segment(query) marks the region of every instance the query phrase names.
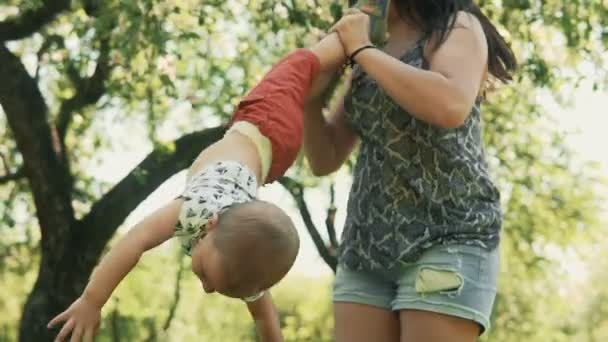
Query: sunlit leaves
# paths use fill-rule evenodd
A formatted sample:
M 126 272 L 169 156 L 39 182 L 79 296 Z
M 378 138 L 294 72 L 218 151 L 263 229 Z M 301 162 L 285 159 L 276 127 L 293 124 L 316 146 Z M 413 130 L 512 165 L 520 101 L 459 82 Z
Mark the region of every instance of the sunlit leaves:
M 239 100 L 281 56 L 326 31 L 341 14 L 346 1 L 296 0 L 141 0 L 73 1 L 72 8 L 31 38 L 11 44 L 10 48 L 21 56 L 32 75 L 36 76 L 49 109 L 49 121 L 54 121 L 62 102 L 78 92 L 79 80 L 91 76 L 97 64 L 102 40 L 108 41 L 111 70 L 104 96 L 94 105 L 75 112 L 66 140 L 74 179 L 73 204 L 78 218 L 114 184 L 94 177 L 93 171 L 136 148 L 163 147 L 168 153 L 173 147 L 163 143 L 188 132 L 225 123 Z M 486 339 L 493 341 L 572 341 L 594 335 L 597 341 L 606 339 L 606 293 L 600 289 L 592 291 L 576 316 L 566 322 L 569 298 L 559 296 L 567 279 L 553 251 L 574 250 L 574 255 L 587 251 L 598 259 L 607 257 L 600 247 L 587 248 L 592 240 L 599 246 L 606 241 L 599 220 L 599 192 L 605 189 L 590 165 L 581 163 L 565 145 L 564 137 L 539 104 L 539 98 L 548 94 L 566 104 L 580 79 L 592 79 L 598 91 L 607 90 L 608 4 L 606 0 L 546 1 L 519 0 L 483 1 L 479 4 L 513 46 L 521 65 L 514 85 L 490 92 L 483 113 L 488 162 L 501 193 L 505 217 L 503 233 L 503 268 L 494 319 L 495 328 Z M 27 182 L 19 181 L 0 186 L 0 232 L 0 276 L 10 291 L 0 297 L 0 312 L 19 312 L 25 294 L 22 286 L 31 284 L 36 274 L 36 220 Z M 125 340 L 165 339 L 159 328 L 166 312 L 162 309 L 170 299 L 171 282 L 164 270 L 174 270 L 175 262 L 168 258 L 156 258 L 137 270 L 120 290 L 118 306 L 110 305 L 100 340 L 112 340 L 115 327 Z M 196 300 L 183 301 L 169 336 L 174 340 L 253 341 L 254 328 L 241 304 L 212 297 L 199 301 L 200 287 L 189 279 L 182 291 Z M 305 293 L 294 287 L 277 296 L 286 341 L 331 341 L 331 306 L 326 283 L 322 287 L 307 284 Z M 23 162 L 4 120 L 0 115 L 0 150 L 10 171 L 16 171 Z M 0 4 L 0 19 L 42 5 L 41 0 L 10 1 Z M 14 341 L 16 315 L 0 319 L 0 335 Z M 305 167 L 291 170 L 305 185 L 315 184 Z M 606 281 L 605 264 L 598 264 L 592 279 L 597 285 Z M 581 250 L 571 247 L 584 240 Z M 148 176 L 143 172 L 135 174 L 141 180 Z

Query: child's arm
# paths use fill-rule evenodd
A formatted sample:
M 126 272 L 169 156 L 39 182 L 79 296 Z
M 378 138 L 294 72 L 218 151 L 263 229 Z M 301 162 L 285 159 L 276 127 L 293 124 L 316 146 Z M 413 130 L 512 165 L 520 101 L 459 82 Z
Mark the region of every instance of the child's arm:
M 172 237 L 181 206 L 182 200 L 175 200 L 167 205 L 157 210 L 132 228 L 126 236 L 116 244 L 104 258 L 94 272 L 82 295 L 66 310 L 51 320 L 48 325 L 49 328 L 61 322 L 65 322 L 55 341 L 61 341 L 72 332 L 72 341 L 91 340 L 99 325 L 101 309 L 120 282 L 131 270 L 137 263 L 144 252 L 158 245 Z
M 281 333 L 278 314 L 273 304 L 271 296 L 269 291 L 266 291 L 261 298 L 253 302 L 246 302 L 250 313 L 255 321 L 258 334 L 263 342 L 283 342 L 283 338 Z

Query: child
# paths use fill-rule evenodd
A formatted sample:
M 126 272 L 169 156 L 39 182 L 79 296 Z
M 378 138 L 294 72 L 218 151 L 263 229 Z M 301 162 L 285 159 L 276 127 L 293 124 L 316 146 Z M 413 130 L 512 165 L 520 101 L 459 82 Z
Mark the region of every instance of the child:
M 302 143 L 303 109 L 306 96 L 318 96 L 319 89 L 324 89 L 330 79 L 317 76 L 333 75 L 344 63 L 347 58 L 336 33 L 329 35 L 310 49 L 300 49 L 282 59 L 240 103 L 233 117 L 231 127 L 223 138 L 203 151 L 190 167 L 186 189 L 181 196 L 156 211 L 135 226 L 103 259 L 93 274 L 82 295 L 66 310 L 50 321 L 49 328 L 63 322 L 63 327 L 55 340 L 62 341 L 71 333 L 73 341 L 91 341 L 100 321 L 100 311 L 118 284 L 136 264 L 143 253 L 174 236 L 178 237 L 186 253 L 192 257 L 192 271 L 199 277 L 206 292 L 217 292 L 228 296 L 245 300 L 264 341 L 282 341 L 277 316 L 269 294 L 262 292 L 278 282 L 287 272 L 294 262 L 299 246 L 298 236 L 292 222 L 284 212 L 272 204 L 255 199 L 258 184 L 269 183 L 282 176 L 295 159 Z

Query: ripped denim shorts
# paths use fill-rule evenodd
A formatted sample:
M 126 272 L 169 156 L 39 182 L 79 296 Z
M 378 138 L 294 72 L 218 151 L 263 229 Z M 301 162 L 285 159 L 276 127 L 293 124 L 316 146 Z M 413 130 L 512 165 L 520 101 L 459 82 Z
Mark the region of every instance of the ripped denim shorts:
M 489 250 L 477 246 L 457 245 L 432 247 L 424 252 L 417 262 L 405 264 L 387 271 L 356 271 L 339 264 L 334 285 L 333 301 L 364 304 L 383 308 L 394 311 L 405 310 L 418 310 L 429 311 L 471 320 L 479 324 L 482 333 L 490 328 L 490 316 L 496 295 L 499 266 L 499 249 Z

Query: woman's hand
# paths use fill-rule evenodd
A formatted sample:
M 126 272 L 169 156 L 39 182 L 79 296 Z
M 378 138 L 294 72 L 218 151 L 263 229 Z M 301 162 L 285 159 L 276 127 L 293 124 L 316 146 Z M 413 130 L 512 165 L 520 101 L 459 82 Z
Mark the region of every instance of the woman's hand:
M 70 342 L 78 342 L 83 341 L 88 342 L 92 342 L 93 338 L 99 327 L 101 316 L 101 308 L 88 300 L 84 296 L 79 298 L 66 310 L 54 318 L 48 323 L 47 328 L 51 328 L 60 323 L 64 323 L 60 332 L 56 337 L 55 342 L 59 342 L 63 341 L 71 334 Z
M 337 32 L 347 55 L 349 56 L 357 49 L 366 45 L 371 45 L 369 34 L 370 20 L 369 16 L 357 9 L 349 9 L 346 13 L 330 30 L 330 32 Z
M 435 46 L 439 37 L 431 35 L 423 48 L 428 68 L 419 68 L 408 64 L 378 49 L 368 49 L 363 53 L 357 55 L 356 62 L 363 71 L 370 77 L 402 108 L 414 117 L 427 123 L 445 129 L 456 128 L 463 125 L 471 112 L 480 93 L 480 89 L 487 78 L 488 58 L 487 40 L 481 24 L 474 15 L 460 11 L 456 17 L 455 28 L 448 32 L 444 42 L 437 49 L 428 48 Z M 345 38 L 355 34 L 348 33 L 351 29 L 349 24 L 340 28 L 344 33 Z

